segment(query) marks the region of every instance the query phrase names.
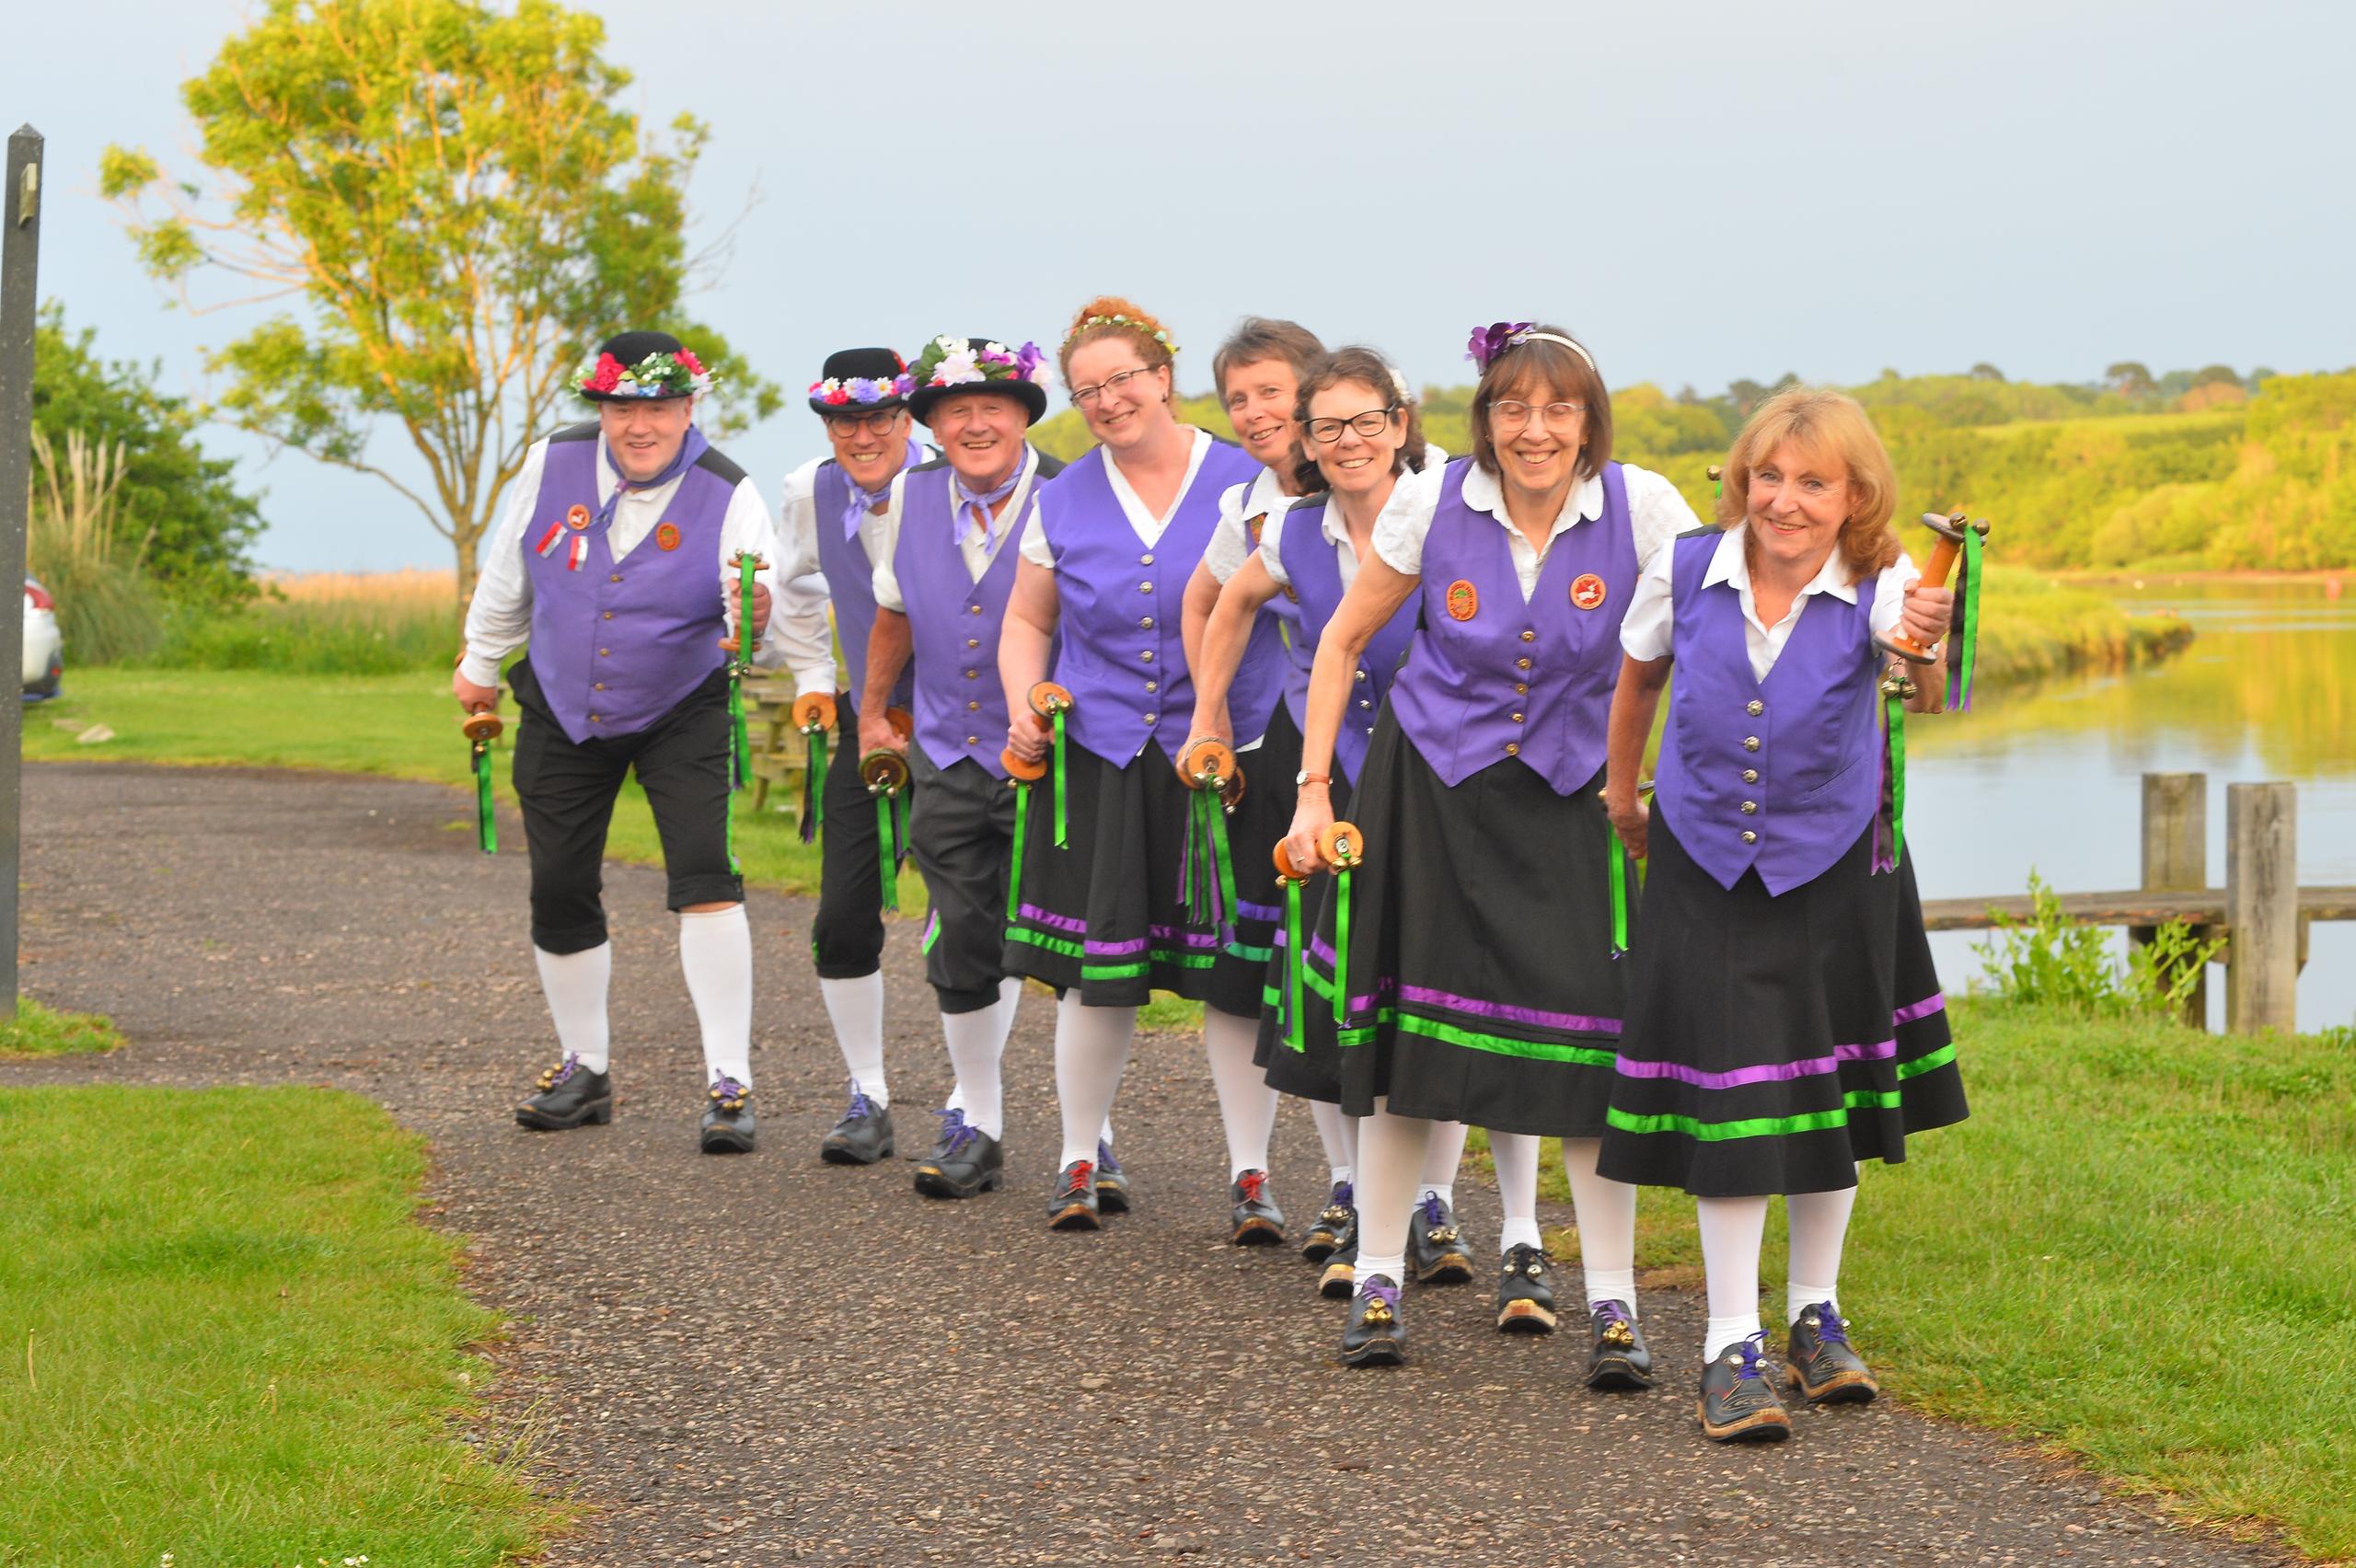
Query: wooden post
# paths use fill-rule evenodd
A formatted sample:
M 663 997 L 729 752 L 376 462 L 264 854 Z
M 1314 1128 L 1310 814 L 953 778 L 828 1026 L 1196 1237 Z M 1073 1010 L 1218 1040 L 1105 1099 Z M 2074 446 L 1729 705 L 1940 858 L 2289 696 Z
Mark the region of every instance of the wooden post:
M 4 192 L 0 192 L 0 650 L 13 656 L 21 649 L 35 332 L 38 314 L 37 267 L 44 138 L 28 124 L 8 137 Z M 17 1012 L 18 970 L 22 683 L 0 684 L 0 1020 L 14 1020 Z
M 2299 914 L 2296 870 L 2296 793 L 2292 783 L 2229 784 L 2226 902 L 2230 940 L 2226 977 L 2225 1028 L 2235 1032 L 2294 1029 Z
M 2208 888 L 2206 867 L 2206 775 L 2197 773 L 2145 773 L 2142 778 L 2142 889 L 2148 893 L 2198 891 Z M 2185 1020 L 2195 1029 L 2206 1028 L 2207 965 L 2203 964 L 2185 1008 Z M 2130 927 L 2129 942 L 2141 945 L 2151 941 L 2156 930 L 2153 926 Z M 2202 937 L 2206 928 L 2194 929 L 2195 938 Z

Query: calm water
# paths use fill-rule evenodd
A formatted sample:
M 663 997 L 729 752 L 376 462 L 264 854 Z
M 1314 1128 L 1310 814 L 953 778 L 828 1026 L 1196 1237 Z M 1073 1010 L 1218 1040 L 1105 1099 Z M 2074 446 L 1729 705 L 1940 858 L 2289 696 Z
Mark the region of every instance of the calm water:
M 2155 582 L 2114 590 L 2123 604 L 2173 608 L 2197 625 L 2199 636 L 2187 651 L 2154 670 L 2052 682 L 2027 691 L 1983 686 L 1972 712 L 1909 725 L 1909 837 L 1924 898 L 2022 893 L 2032 867 L 2060 892 L 2131 888 L 2140 882 L 2141 775 L 2149 770 L 2208 773 L 2209 882 L 2223 886 L 2227 783 L 2291 780 L 2298 785 L 2297 853 L 2301 885 L 2356 885 L 2356 573 L 2334 599 L 2322 582 Z M 2356 1020 L 2356 923 L 2316 924 L 2299 989 L 2299 1026 L 2310 1030 Z M 1975 932 L 1934 934 L 1942 979 L 1953 988 L 1981 971 Z M 2212 969 L 2212 1027 L 2222 1020 L 2223 970 Z

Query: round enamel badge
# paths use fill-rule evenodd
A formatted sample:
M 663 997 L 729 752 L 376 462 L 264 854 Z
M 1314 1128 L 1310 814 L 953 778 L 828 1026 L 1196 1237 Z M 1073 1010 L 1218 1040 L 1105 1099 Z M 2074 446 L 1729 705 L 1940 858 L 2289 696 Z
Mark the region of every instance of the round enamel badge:
M 566 516 L 566 521 L 569 526 L 577 531 L 585 531 L 592 520 L 592 513 L 583 505 L 577 504 L 571 507 Z
M 1576 578 L 1571 586 L 1569 595 L 1573 605 L 1583 610 L 1590 611 L 1601 606 L 1607 596 L 1607 586 L 1600 577 L 1592 573 L 1585 573 Z
M 1474 585 L 1467 580 L 1457 580 L 1449 584 L 1446 594 L 1445 602 L 1449 616 L 1460 621 L 1468 621 L 1475 616 L 1478 606 L 1478 595 Z
M 1246 520 L 1245 526 L 1251 544 L 1255 548 L 1260 544 L 1267 516 L 1267 513 L 1262 512 Z
M 659 549 L 667 552 L 676 550 L 680 546 L 681 538 L 679 530 L 676 525 L 667 521 L 660 524 L 655 532 L 655 539 Z

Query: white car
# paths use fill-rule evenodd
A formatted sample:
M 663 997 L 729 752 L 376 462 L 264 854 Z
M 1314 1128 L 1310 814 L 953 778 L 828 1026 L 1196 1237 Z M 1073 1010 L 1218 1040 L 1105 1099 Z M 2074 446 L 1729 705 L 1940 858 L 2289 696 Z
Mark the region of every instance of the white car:
M 55 697 L 59 693 L 63 672 L 62 638 L 52 596 L 31 577 L 26 577 L 23 635 L 23 694 L 39 699 Z

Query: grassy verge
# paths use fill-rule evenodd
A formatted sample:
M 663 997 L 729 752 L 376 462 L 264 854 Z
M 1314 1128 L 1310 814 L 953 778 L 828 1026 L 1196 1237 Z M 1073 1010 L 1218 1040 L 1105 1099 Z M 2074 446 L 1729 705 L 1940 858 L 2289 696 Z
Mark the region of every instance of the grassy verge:
M 111 1052 L 124 1043 L 110 1020 L 98 1015 L 55 1012 L 29 997 L 20 997 L 16 1019 L 0 1025 L 0 1060 Z
M 2344 1359 L 2356 1298 L 2348 1233 L 2356 1221 L 2356 1040 L 2347 1034 L 2218 1038 L 2158 1021 L 2083 1020 L 2054 1011 L 1977 1001 L 1958 1005 L 1958 1040 L 1975 1115 L 1966 1124 L 1916 1139 L 1904 1167 L 1867 1167 L 1845 1259 L 1843 1294 L 1864 1346 L 1896 1393 L 1916 1408 L 2037 1439 L 2196 1521 L 2274 1521 L 2300 1550 L 2323 1560 L 2356 1559 L 2356 1447 L 2346 1442 Z M 1649 1284 L 1698 1280 L 1699 1251 L 1690 1199 L 1649 1190 L 1640 1199 L 1639 1260 Z M 1771 1220 L 1761 1277 L 1770 1311 L 1781 1305 L 1784 1264 L 1779 1205 Z M 1548 1196 L 1569 1201 L 1552 1155 L 1543 1178 Z M 1568 1231 L 1550 1237 L 1559 1258 L 1577 1255 Z
M 2194 638 L 2191 624 L 2171 611 L 2127 612 L 2108 594 L 2094 587 L 2060 582 L 2040 574 L 2017 568 L 1990 567 L 1983 589 L 1983 619 L 1978 652 L 1978 670 L 1992 680 L 2037 679 L 2085 669 L 2115 669 L 2155 662 L 2182 650 Z
M 106 1562 L 153 1565 L 167 1552 L 182 1565 L 337 1562 L 364 1555 L 375 1563 L 493 1564 L 529 1549 L 549 1516 L 510 1468 L 475 1454 L 456 1430 L 489 1366 L 464 1350 L 496 1326 L 457 1289 L 456 1244 L 413 1221 L 424 1147 L 371 1102 L 307 1089 L 182 1090 L 110 1087 L 0 1090 L 0 1563 Z

